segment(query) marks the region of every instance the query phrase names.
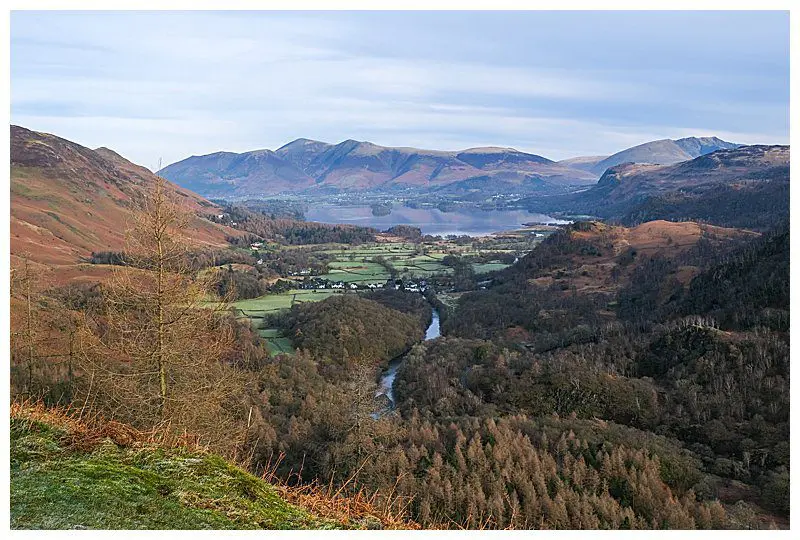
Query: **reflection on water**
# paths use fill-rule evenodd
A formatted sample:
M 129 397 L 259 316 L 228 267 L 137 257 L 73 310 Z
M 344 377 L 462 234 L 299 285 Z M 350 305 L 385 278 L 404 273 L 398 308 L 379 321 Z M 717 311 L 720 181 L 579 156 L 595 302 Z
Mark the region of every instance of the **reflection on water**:
M 530 213 L 524 210 L 461 210 L 450 212 L 443 212 L 436 208 L 425 208 L 417 209 L 405 207 L 392 208 L 391 213 L 384 216 L 374 216 L 370 206 L 315 206 L 305 212 L 306 220 L 326 223 L 349 224 L 372 227 L 381 230 L 385 230 L 393 226 L 403 224 L 419 227 L 423 234 L 442 235 L 452 234 L 478 236 L 519 228 L 522 224 L 530 222 L 560 224 L 567 223 L 542 214 Z

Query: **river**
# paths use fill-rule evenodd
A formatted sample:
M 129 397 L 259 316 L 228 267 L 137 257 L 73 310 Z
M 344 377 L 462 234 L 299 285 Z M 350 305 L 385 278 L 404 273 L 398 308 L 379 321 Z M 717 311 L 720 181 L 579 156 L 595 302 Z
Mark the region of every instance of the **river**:
M 388 406 L 382 411 L 373 415 L 376 417 L 388 410 L 394 409 L 396 405 L 393 390 L 393 386 L 399 366 L 405 358 L 405 353 L 392 360 L 385 371 L 380 380 L 378 389 L 375 396 L 377 398 L 385 396 L 388 401 Z M 426 330 L 424 341 L 435 339 L 440 336 L 440 321 L 439 314 L 436 309 L 433 309 L 431 322 Z

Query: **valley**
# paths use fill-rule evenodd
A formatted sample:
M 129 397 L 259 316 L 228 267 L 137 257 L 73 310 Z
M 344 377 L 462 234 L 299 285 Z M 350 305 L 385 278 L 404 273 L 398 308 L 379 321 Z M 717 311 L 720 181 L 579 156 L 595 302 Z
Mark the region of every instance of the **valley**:
M 388 529 L 451 538 L 493 531 L 619 531 L 656 537 L 665 531 L 788 532 L 791 525 L 791 357 L 791 102 L 792 46 L 800 19 L 782 6 L 637 5 L 630 9 L 481 5 L 453 9 L 441 3 L 360 2 L 357 9 L 327 9 L 331 2 L 272 2 L 243 9 L 233 3 L 152 10 L 71 8 L 10 10 L 6 25 L 10 81 L 8 286 L 9 524 L 12 537 L 22 530 L 94 531 L 91 536 L 175 531 L 304 530 L 309 534 L 389 536 Z
M 466 243 L 464 235 L 458 240 L 439 239 L 414 243 L 393 241 L 390 235 L 382 237 L 382 242 L 353 246 L 324 244 L 303 246 L 311 257 L 318 254 L 326 258 L 326 268 L 317 272 L 307 268 L 288 272 L 278 277 L 283 283 L 279 292 L 271 292 L 260 297 L 236 301 L 231 305 L 238 315 L 251 321 L 260 335 L 268 341 L 272 354 L 291 353 L 291 341 L 276 328 L 263 326 L 267 318 L 300 303 L 321 301 L 338 294 L 357 294 L 388 288 L 418 294 L 424 294 L 435 287 L 441 294 L 453 290 L 454 267 L 443 263 L 446 257 L 457 257 L 477 261 L 469 263 L 469 273 L 479 282 L 488 274 L 506 268 L 521 257 L 552 232 L 552 228 L 528 229 L 471 239 Z M 253 264 L 248 271 L 254 271 L 261 252 L 252 251 Z
M 205 199 L 131 164 L 107 149 L 91 150 L 59 138 L 14 127 L 12 131 L 12 388 L 15 396 L 59 408 L 82 402 L 136 430 L 152 429 L 165 418 L 230 460 L 245 454 L 247 470 L 305 490 L 323 484 L 350 498 L 366 492 L 384 513 L 375 523 L 414 528 L 785 528 L 788 524 L 789 449 L 788 208 L 781 186 L 788 184 L 788 147 L 740 147 L 718 150 L 674 164 L 615 164 L 594 184 L 537 194 L 481 190 L 436 195 L 364 192 L 355 204 L 341 194 Z M 703 197 L 727 187 L 738 197 L 754 197 L 750 212 L 734 212 L 739 203 L 700 219 L 681 219 L 682 211 L 707 209 Z M 480 167 L 500 153 L 507 166 L 514 154 L 484 151 L 443 157 Z M 312 513 L 288 509 L 303 524 L 323 523 Z M 290 156 L 300 167 L 322 166 L 296 152 Z M 365 521 L 342 519 L 340 526 L 362 527 Z M 22 524 L 41 522 L 27 509 Z M 34 440 L 33 431 L 19 428 L 19 436 Z M 267 515 L 261 506 L 248 507 L 252 515 Z

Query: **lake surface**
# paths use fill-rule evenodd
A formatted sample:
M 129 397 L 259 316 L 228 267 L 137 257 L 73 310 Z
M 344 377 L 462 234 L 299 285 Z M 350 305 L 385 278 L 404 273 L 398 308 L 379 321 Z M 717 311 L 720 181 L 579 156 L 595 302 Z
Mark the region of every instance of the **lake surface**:
M 390 410 L 395 408 L 395 400 L 393 390 L 393 386 L 399 366 L 405 358 L 405 354 L 390 362 L 386 370 L 380 380 L 378 389 L 375 397 L 384 396 L 388 399 Z M 427 329 L 424 340 L 429 340 L 434 339 L 440 336 L 440 325 L 439 314 L 434 308 L 432 314 L 432 320 Z M 380 416 L 376 413 L 375 417 Z
M 440 235 L 444 236 L 451 234 L 459 235 L 482 236 L 497 232 L 518 229 L 525 223 L 538 223 L 561 224 L 569 223 L 543 214 L 531 213 L 524 210 L 493 210 L 487 211 L 476 209 L 443 212 L 436 208 L 421 208 L 417 209 L 400 206 L 392 208 L 391 213 L 384 216 L 374 216 L 370 206 L 320 206 L 310 208 L 305 212 L 306 220 L 325 223 L 350 224 L 385 230 L 396 225 L 410 225 L 420 228 L 423 234 Z

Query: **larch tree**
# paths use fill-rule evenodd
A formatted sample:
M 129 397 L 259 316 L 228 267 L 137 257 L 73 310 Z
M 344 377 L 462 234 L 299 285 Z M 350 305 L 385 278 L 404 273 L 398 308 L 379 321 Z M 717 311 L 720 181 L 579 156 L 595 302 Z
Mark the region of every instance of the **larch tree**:
M 92 400 L 98 404 L 99 410 L 139 426 L 150 427 L 161 424 L 175 431 L 188 432 L 216 445 L 232 444 L 229 435 L 241 421 L 245 408 L 236 403 L 246 384 L 240 371 L 222 361 L 233 346 L 232 322 L 226 317 L 227 303 L 217 301 L 213 291 L 215 271 L 195 271 L 189 263 L 189 226 L 191 215 L 170 190 L 166 181 L 160 179 L 135 202 L 134 223 L 128 233 L 123 266 L 115 266 L 112 277 L 105 285 L 103 315 L 96 325 L 98 340 L 86 358 L 85 370 L 92 376 L 95 390 Z
M 11 353 L 12 393 L 29 397 L 35 394 L 34 377 L 40 354 L 39 348 L 40 344 L 40 275 L 26 253 L 18 266 L 11 268 L 11 321 Z

